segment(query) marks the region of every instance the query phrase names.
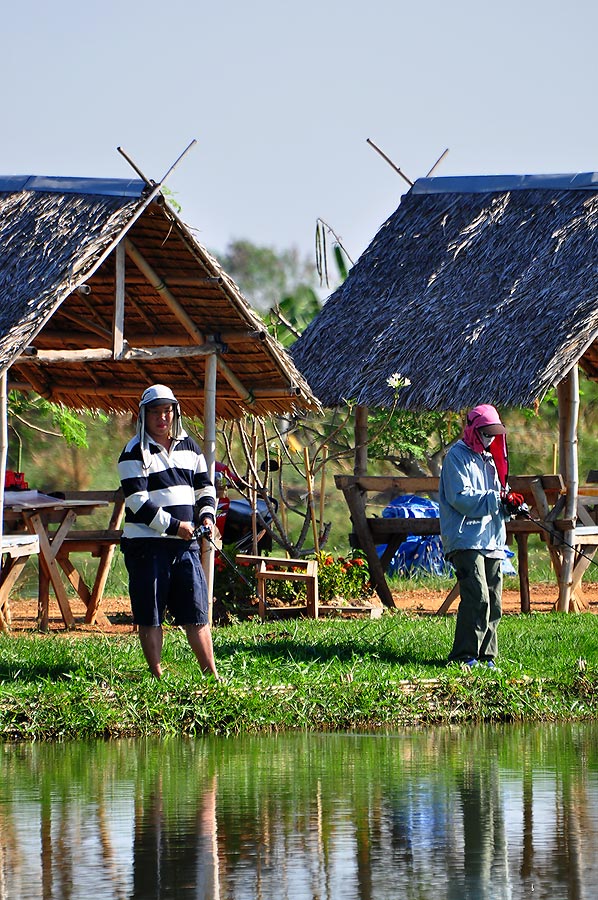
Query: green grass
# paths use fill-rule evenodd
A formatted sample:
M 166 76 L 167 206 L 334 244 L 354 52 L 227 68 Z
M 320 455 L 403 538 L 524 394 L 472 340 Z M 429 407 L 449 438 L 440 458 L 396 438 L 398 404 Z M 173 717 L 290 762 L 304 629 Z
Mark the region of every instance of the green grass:
M 0 740 L 53 740 L 159 734 L 228 734 L 272 732 L 290 729 L 329 730 L 388 728 L 417 724 L 534 720 L 580 719 L 598 716 L 598 621 L 595 616 L 552 614 L 505 617 L 500 627 L 501 665 L 494 671 L 480 668 L 469 671 L 444 663 L 452 642 L 454 618 L 387 613 L 378 621 L 306 620 L 260 623 L 254 621 L 215 630 L 213 637 L 222 683 L 202 677 L 180 630 L 169 629 L 165 639 L 163 680 L 157 681 L 148 674 L 136 637 L 0 636 Z

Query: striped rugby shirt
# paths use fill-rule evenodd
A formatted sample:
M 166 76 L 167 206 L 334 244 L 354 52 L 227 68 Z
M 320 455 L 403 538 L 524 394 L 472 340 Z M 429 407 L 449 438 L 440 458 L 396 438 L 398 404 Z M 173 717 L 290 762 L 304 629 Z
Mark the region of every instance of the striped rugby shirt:
M 181 439 L 173 441 L 169 452 L 148 436 L 148 448 L 149 466 L 144 466 L 139 436 L 135 436 L 122 451 L 118 463 L 118 470 L 125 497 L 125 522 L 122 536 L 129 539 L 170 537 L 175 538 L 181 521 L 193 522 L 196 503 L 200 523 L 206 515 L 215 521 L 216 498 L 215 489 L 209 478 L 205 459 L 199 447 L 189 435 L 185 434 Z

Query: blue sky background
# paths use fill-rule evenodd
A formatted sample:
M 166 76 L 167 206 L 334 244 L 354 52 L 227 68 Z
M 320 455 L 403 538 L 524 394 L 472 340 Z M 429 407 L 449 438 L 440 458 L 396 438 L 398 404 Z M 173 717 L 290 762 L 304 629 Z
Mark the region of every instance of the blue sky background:
M 306 0 L 287 4 L 269 0 L 214 2 L 135 0 L 54 0 L 20 0 L 3 8 L 0 65 L 2 128 L 0 174 L 71 175 L 129 177 L 131 169 L 115 148 L 121 144 L 148 176 L 158 180 L 193 138 L 199 141 L 167 183 L 182 206 L 182 216 L 209 249 L 220 251 L 235 237 L 282 249 L 294 246 L 312 257 L 316 217 L 321 216 L 333 227 L 356 260 L 408 187 L 365 141 L 370 137 L 413 179 L 425 174 L 447 146 L 450 152 L 435 175 L 598 171 L 598 116 L 596 112 L 598 5 L 587 0 L 571 0 L 567 5 L 548 0 L 503 0 L 502 4 L 469 0 L 410 2 L 399 0 Z

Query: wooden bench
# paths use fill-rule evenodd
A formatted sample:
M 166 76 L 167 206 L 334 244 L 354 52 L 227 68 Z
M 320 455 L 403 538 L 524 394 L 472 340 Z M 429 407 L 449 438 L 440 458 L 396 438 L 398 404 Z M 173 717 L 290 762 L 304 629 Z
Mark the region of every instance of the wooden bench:
M 36 535 L 26 534 L 8 534 L 2 535 L 1 544 L 1 551 L 3 559 L 0 575 L 0 631 L 8 632 L 10 630 L 11 620 L 9 601 L 9 594 L 30 556 L 39 554 L 39 540 Z
M 110 504 L 110 517 L 106 528 L 93 530 L 73 528 L 67 535 L 57 556 L 57 561 L 79 594 L 83 591 L 87 609 L 85 619 L 86 623 L 94 624 L 98 616 L 98 612 L 104 591 L 115 549 L 119 545 L 122 534 L 121 524 L 124 513 L 124 496 L 121 487 L 110 491 L 66 491 L 63 496 L 68 500 L 83 500 L 104 501 Z M 81 583 L 81 577 L 68 558 L 71 553 L 84 553 L 99 559 L 93 586 L 89 589 Z
M 268 606 L 267 601 L 267 580 L 276 580 L 299 581 L 306 583 L 307 601 L 305 611 L 308 617 L 317 618 L 319 614 L 317 568 L 317 560 L 294 559 L 237 554 L 236 559 L 237 563 L 248 563 L 256 566 L 256 579 L 257 585 L 258 607 L 260 618 L 265 621 Z M 292 607 L 293 611 L 299 611 L 296 607 Z M 277 607 L 278 612 L 282 607 Z
M 440 535 L 440 520 L 436 518 L 400 518 L 368 517 L 366 513 L 367 493 L 375 492 L 391 498 L 407 494 L 434 496 L 438 493 L 439 481 L 437 477 L 348 476 L 336 475 L 336 487 L 342 490 L 350 511 L 357 543 L 366 554 L 374 586 L 382 600 L 388 606 L 394 606 L 392 595 L 386 582 L 385 571 L 401 543 L 410 535 Z M 513 476 L 508 480 L 512 491 L 522 494 L 530 509 L 530 518 L 512 519 L 507 523 L 507 542 L 514 539 L 517 545 L 518 565 L 522 611 L 530 611 L 529 575 L 527 543 L 530 534 L 540 534 L 552 548 L 552 538 L 546 529 L 560 533 L 570 530 L 576 524 L 559 517 L 564 505 L 565 488 L 561 475 L 541 475 L 537 476 Z M 438 612 L 445 612 L 458 595 L 458 585 L 454 586 Z M 376 546 L 385 543 L 387 547 L 379 559 Z

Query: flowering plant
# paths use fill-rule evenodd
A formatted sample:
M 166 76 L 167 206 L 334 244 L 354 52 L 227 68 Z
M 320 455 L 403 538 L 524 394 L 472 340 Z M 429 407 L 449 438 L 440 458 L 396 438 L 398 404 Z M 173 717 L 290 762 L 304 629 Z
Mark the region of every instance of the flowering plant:
M 324 603 L 334 600 L 342 599 L 346 601 L 365 598 L 372 594 L 369 571 L 366 560 L 361 556 L 360 551 L 354 551 L 347 557 L 339 556 L 335 558 L 331 555 L 324 552 L 317 553 L 318 567 L 318 578 L 319 600 Z
M 327 552 L 317 553 L 319 601 L 323 603 L 334 601 L 348 601 L 366 598 L 372 594 L 369 572 L 366 560 L 361 556 L 360 551 L 353 551 L 350 555 L 334 557 Z M 234 570 L 218 553 L 215 560 L 214 579 L 214 595 L 226 603 L 246 603 L 256 597 L 256 581 L 254 564 L 237 562 Z M 279 580 L 268 581 L 268 600 L 276 600 L 285 605 L 305 602 L 306 591 L 304 583 L 295 581 Z M 229 558 L 234 558 L 234 546 L 224 548 Z

